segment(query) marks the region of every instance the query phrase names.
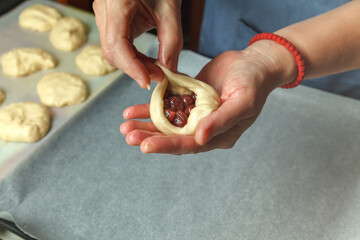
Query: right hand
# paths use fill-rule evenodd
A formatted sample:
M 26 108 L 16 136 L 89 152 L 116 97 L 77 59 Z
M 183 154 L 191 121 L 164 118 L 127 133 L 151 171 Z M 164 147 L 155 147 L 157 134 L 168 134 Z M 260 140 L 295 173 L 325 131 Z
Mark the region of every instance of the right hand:
M 161 65 L 176 73 L 179 54 L 182 48 L 183 41 L 182 39 L 181 16 L 180 12 L 181 0 L 94 0 L 93 7 L 95 14 L 95 18 L 99 31 L 103 54 L 105 59 L 113 66 L 121 69 L 138 83 L 142 88 L 146 88 L 150 83 L 150 79 L 158 81 L 162 80 L 164 75 L 160 68 L 154 64 L 155 59 L 150 58 L 139 52 L 137 50 L 133 44 L 133 40 L 145 32 L 153 28 L 158 28 L 158 34 L 159 46 L 158 59 Z

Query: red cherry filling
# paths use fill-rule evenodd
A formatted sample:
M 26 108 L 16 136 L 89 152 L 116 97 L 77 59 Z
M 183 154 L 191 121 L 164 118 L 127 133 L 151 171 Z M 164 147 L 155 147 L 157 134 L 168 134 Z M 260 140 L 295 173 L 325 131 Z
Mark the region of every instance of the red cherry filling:
M 167 119 L 171 122 L 174 120 L 175 116 L 175 112 L 174 112 L 169 109 L 165 109 L 164 112 Z
M 164 99 L 164 109 L 169 109 L 170 108 L 170 104 L 169 99 L 165 99 L 164 97 L 163 101 Z
M 184 127 L 187 123 L 187 117 L 185 113 L 181 111 L 177 111 L 175 114 L 175 118 L 172 122 L 172 124 L 178 127 Z
M 189 116 L 191 111 L 195 106 L 196 105 L 190 105 L 185 109 L 184 113 L 188 116 Z
M 183 127 L 187 124 L 187 120 L 189 116 L 191 111 L 195 106 L 196 98 L 196 96 L 193 92 L 189 95 L 175 95 L 170 92 L 171 91 L 166 90 L 163 100 L 164 102 L 164 113 L 167 119 L 175 126 L 179 127 Z
M 182 110 L 183 106 L 183 105 L 180 99 L 176 96 L 170 96 L 172 97 L 168 98 L 170 105 L 170 109 L 171 111 L 175 111 L 175 112 L 179 110 Z
M 194 104 L 195 100 L 194 102 L 192 97 L 190 96 L 192 95 L 183 95 L 181 96 L 180 97 L 180 98 L 182 102 L 184 105 L 184 106 L 188 106 Z
M 196 94 L 192 92 L 191 96 L 193 100 L 194 103 L 194 105 L 197 98 Z

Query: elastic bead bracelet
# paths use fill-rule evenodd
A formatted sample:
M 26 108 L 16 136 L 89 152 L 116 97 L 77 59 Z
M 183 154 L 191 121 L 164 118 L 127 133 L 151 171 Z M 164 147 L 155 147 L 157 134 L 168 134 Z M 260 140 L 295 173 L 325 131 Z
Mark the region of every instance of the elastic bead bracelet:
M 276 34 L 270 33 L 260 33 L 256 35 L 250 40 L 250 41 L 248 45 L 249 46 L 255 42 L 261 40 L 271 40 L 276 42 L 282 45 L 288 49 L 295 58 L 298 68 L 298 74 L 296 80 L 290 83 L 281 86 L 281 88 L 293 88 L 297 86 L 303 81 L 305 73 L 305 65 L 302 56 L 293 44 L 286 39 Z

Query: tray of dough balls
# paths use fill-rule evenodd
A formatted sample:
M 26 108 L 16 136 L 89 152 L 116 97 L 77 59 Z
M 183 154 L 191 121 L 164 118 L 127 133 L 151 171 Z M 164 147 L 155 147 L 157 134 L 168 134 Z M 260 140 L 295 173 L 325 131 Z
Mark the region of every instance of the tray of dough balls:
M 0 43 L 1 70 L 0 77 L 0 179 L 29 155 L 82 109 L 92 101 L 96 95 L 105 89 L 123 73 L 107 64 L 102 56 L 98 31 L 93 14 L 54 2 L 43 0 L 26 1 L 0 18 L 0 30 L 1 34 Z M 146 34 L 135 41 L 136 48 L 145 53 L 158 44 L 154 35 Z

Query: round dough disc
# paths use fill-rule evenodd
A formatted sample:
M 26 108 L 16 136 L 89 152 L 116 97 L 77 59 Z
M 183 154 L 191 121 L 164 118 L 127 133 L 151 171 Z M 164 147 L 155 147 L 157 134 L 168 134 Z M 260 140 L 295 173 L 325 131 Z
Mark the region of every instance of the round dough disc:
M 0 106 L 2 104 L 5 99 L 5 95 L 3 91 L 1 89 L 0 92 Z
M 165 75 L 164 81 L 158 83 L 152 94 L 150 105 L 150 115 L 152 121 L 158 130 L 167 135 L 173 134 L 182 135 L 194 135 L 198 125 L 201 120 L 219 107 L 220 101 L 218 94 L 211 86 L 203 82 L 181 74 L 174 73 L 163 67 L 159 64 L 156 64 L 161 68 Z M 163 99 L 166 89 L 168 89 L 174 94 L 184 95 L 193 92 L 197 95 L 195 106 L 191 111 L 186 124 L 184 127 L 177 127 L 168 121 L 164 113 L 164 103 Z
M 83 73 L 87 75 L 98 76 L 104 75 L 115 70 L 117 69 L 109 65 L 107 61 L 103 58 L 101 46 L 91 45 L 87 45 L 76 57 L 76 63 L 79 68 Z
M 86 85 L 84 81 L 80 78 L 72 74 L 67 73 L 63 72 L 54 72 L 46 75 L 41 79 L 37 85 L 37 91 L 41 101 L 45 105 L 51 107 L 63 107 L 69 105 L 73 105 L 78 104 L 86 100 L 88 94 L 88 90 Z
M 60 13 L 55 9 L 43 4 L 35 4 L 31 6 L 22 11 L 19 16 L 19 24 L 21 27 L 29 29 L 34 31 L 43 32 L 49 31 L 54 27 L 58 20 L 62 17 Z
M 40 70 L 54 68 L 56 64 L 55 58 L 50 54 L 41 49 L 37 48 L 19 48 L 10 51 L 6 53 L 1 57 L 1 61 L 2 67 L 4 74 L 14 77 L 18 77 L 25 76 Z
M 1 110 L 0 111 L 0 139 L 5 141 L 24 142 L 34 142 L 42 138 L 48 131 L 50 127 L 50 114 L 47 108 L 41 104 L 29 102 L 23 102 L 21 103 L 14 103 Z
M 87 40 L 87 32 L 85 24 L 78 19 L 73 17 L 64 17 L 58 21 L 58 22 L 53 28 L 50 33 L 50 40 L 52 44 L 56 49 L 69 52 L 77 49 L 84 44 Z

